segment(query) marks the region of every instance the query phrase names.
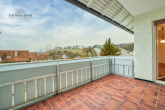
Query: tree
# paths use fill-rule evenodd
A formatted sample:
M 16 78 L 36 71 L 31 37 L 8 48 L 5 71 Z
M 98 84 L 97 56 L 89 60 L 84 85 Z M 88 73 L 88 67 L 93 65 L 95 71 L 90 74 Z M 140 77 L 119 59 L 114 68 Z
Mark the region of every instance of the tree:
M 102 56 L 115 55 L 117 55 L 115 56 L 121 55 L 121 49 L 117 46 L 116 46 L 112 43 L 110 37 L 107 42 L 107 39 L 104 45 L 103 44 L 103 49 L 101 49 L 101 51 L 100 55 Z
M 90 56 L 91 57 L 97 56 L 97 52 L 93 49 L 94 48 L 90 46 L 88 47 L 83 49 L 83 52 L 86 54 L 83 56 L 88 57 Z

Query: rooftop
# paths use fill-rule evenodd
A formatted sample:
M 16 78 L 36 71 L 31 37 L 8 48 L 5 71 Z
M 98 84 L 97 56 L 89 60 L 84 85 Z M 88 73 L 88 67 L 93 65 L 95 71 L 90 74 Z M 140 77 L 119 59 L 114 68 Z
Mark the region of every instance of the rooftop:
M 114 110 L 129 110 L 133 109 L 140 110 L 164 110 L 165 108 L 165 86 L 163 85 L 148 82 L 134 79 L 115 75 L 109 75 L 94 81 L 87 84 L 71 90 L 60 94 L 43 101 L 27 107 L 22 109 L 23 110 L 62 110 L 77 110 L 75 109 L 84 110 Z

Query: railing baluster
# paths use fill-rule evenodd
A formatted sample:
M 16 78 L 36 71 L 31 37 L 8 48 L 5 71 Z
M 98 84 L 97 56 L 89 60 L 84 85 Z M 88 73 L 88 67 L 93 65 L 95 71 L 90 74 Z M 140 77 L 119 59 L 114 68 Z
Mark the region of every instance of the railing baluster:
M 87 69 L 85 69 L 85 71 L 86 77 L 85 75 L 87 81 Z
M 55 92 L 54 89 L 54 76 L 52 76 L 53 82 L 52 81 L 53 85 L 53 92 Z
M 72 73 L 72 87 L 73 85 L 73 71 Z
M 60 81 L 59 79 L 59 60 L 57 60 L 57 76 L 56 74 L 57 80 L 57 89 L 58 87 L 57 91 L 58 95 L 60 90 L 58 89 L 61 89 L 61 80 Z M 60 77 L 61 78 L 61 74 Z M 60 82 L 59 84 L 59 80 Z
M 114 58 L 114 75 L 115 73 L 115 56 Z
M 121 65 L 118 65 L 118 75 L 119 73 L 119 66 Z
M 67 75 L 68 73 L 65 74 L 66 78 L 66 88 L 67 86 Z
M 93 73 L 93 59 L 92 57 L 91 62 L 92 71 L 91 74 L 91 80 L 92 82 L 94 77 L 93 76 L 94 71 Z
M 81 83 L 82 81 L 82 68 L 81 70 Z
M 61 73 L 60 75 L 60 91 L 61 89 Z
M 80 70 L 77 70 L 77 85 L 78 83 L 78 71 Z
M 132 57 L 132 78 L 134 78 L 134 69 L 133 71 L 134 67 L 134 61 Z
M 124 64 L 123 66 L 123 76 L 124 74 Z

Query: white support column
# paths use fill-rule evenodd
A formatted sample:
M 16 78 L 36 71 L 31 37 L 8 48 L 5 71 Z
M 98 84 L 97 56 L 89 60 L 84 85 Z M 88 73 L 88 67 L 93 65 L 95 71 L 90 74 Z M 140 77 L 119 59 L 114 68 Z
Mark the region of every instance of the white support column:
M 132 20 L 128 25 L 126 25 L 127 28 L 134 23 L 133 22 Z
M 123 19 L 120 23 L 121 24 L 125 21 L 130 17 L 131 17 L 131 14 L 128 15 L 128 16 Z
M 103 15 L 106 13 L 109 8 L 113 6 L 113 4 L 117 1 L 115 0 L 111 0 L 109 4 L 105 7 L 101 13 Z
M 113 20 L 117 18 L 115 17 L 118 17 L 125 9 L 123 6 L 120 11 L 112 18 Z
M 94 1 L 95 0 L 89 0 L 87 4 L 87 7 L 91 7 L 91 6 Z

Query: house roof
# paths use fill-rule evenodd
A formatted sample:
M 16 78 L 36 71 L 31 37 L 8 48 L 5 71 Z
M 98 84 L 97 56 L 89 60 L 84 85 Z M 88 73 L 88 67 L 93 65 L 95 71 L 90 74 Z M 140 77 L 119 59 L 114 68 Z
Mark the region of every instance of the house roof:
M 92 47 L 94 48 L 96 47 L 102 49 L 103 47 L 103 45 L 97 45 L 97 44 Z
M 5 52 L 0 52 L 0 57 L 3 57 L 4 53 Z
M 115 25 L 124 30 L 127 31 L 132 34 L 134 33 L 133 30 L 133 22 L 134 18 L 117 0 L 64 0 L 66 1 L 77 6 L 78 7 L 96 16 L 110 23 Z

